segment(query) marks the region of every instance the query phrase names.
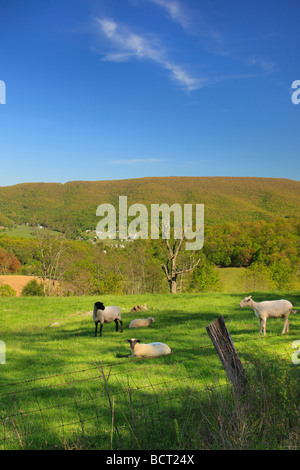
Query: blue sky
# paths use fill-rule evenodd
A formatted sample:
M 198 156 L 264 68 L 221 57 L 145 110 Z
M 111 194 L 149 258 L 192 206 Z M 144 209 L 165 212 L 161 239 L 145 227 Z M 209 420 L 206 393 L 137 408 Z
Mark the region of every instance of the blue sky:
M 298 0 L 90 0 L 0 0 L 0 78 L 6 87 L 6 104 L 0 104 L 0 186 L 27 182 L 63 182 L 75 180 L 99 180 L 133 178 L 149 176 L 246 176 L 279 177 L 299 180 L 300 173 L 299 154 L 300 105 L 292 104 L 292 82 L 300 79 L 299 47 L 300 43 L 300 5 Z

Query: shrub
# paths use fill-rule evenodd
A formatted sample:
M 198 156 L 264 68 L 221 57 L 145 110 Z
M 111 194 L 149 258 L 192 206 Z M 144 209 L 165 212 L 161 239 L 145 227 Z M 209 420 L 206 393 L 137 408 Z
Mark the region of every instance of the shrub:
M 22 296 L 44 296 L 44 292 L 43 285 L 42 283 L 39 283 L 35 280 L 30 280 L 25 286 L 22 291 Z
M 276 288 L 281 289 L 296 289 L 297 281 L 297 266 L 292 266 L 288 260 L 283 259 L 276 261 L 270 265 L 271 275 L 272 273 L 272 278 L 275 284 Z
M 266 265 L 262 263 L 255 262 L 248 267 L 245 272 L 245 279 L 247 290 L 257 291 L 260 290 L 271 290 L 276 288 L 275 282 L 272 277 L 272 272 L 270 268 Z
M 16 296 L 16 291 L 10 286 L 6 284 L 0 286 L 0 297 L 9 297 Z
M 191 284 L 191 288 L 193 292 L 206 292 L 217 291 L 221 289 L 222 287 L 219 274 L 214 265 L 214 264 L 202 257 L 200 262 L 193 272 L 192 277 Z

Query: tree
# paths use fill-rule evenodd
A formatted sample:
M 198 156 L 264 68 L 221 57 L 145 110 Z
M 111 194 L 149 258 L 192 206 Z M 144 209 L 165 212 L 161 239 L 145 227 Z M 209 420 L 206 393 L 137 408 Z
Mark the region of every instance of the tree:
M 0 249 L 0 271 L 2 274 L 15 273 L 20 271 L 21 269 L 21 264 L 17 257 L 12 254 L 12 253 L 1 248 Z
M 175 294 L 177 290 L 177 285 L 178 277 L 186 274 L 193 271 L 200 262 L 200 257 L 196 260 L 195 260 L 193 251 L 188 257 L 187 253 L 184 253 L 182 249 L 183 245 L 184 237 L 183 235 L 181 239 L 174 239 L 171 243 L 167 238 L 165 241 L 165 245 L 167 249 L 165 255 L 165 262 L 162 263 L 161 266 L 165 274 L 167 280 L 169 284 L 170 293 Z M 181 265 L 178 267 L 179 263 Z
M 190 289 L 194 292 L 202 292 L 217 291 L 221 289 L 222 285 L 220 280 L 220 276 L 214 264 L 207 260 L 203 254 L 200 258 L 200 262 L 193 272 L 191 277 L 190 284 Z
M 247 289 L 248 291 L 271 290 L 275 288 L 275 284 L 272 278 L 272 273 L 270 268 L 266 265 L 262 263 L 256 263 L 251 264 L 245 271 L 245 277 Z
M 64 272 L 62 268 L 62 255 L 65 250 L 65 239 L 63 235 L 53 235 L 45 230 L 43 229 L 35 229 L 35 235 L 38 240 L 41 263 L 41 267 L 43 282 L 44 295 L 49 296 L 52 294 L 55 287 L 55 281 L 58 281 L 62 276 Z

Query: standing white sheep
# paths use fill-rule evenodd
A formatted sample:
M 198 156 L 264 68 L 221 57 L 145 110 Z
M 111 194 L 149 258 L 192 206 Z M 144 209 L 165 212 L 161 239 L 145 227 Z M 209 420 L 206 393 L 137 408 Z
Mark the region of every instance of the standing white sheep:
M 280 299 L 282 300 L 264 301 L 258 303 L 254 301 L 251 296 L 245 297 L 239 304 L 240 307 L 246 307 L 248 306 L 253 309 L 255 314 L 259 320 L 260 330 L 260 334 L 262 334 L 262 326 L 264 329 L 264 337 L 266 334 L 266 324 L 267 318 L 284 318 L 285 320 L 283 329 L 282 334 L 289 333 L 289 322 L 288 317 L 291 312 L 295 314 L 298 312 L 296 310 L 292 310 L 293 306 L 288 300 Z
M 148 327 L 151 323 L 155 321 L 153 317 L 149 317 L 146 319 L 136 319 L 131 321 L 129 325 L 129 328 L 135 328 L 144 327 Z
M 95 338 L 97 335 L 97 330 L 99 321 L 100 323 L 100 337 L 102 337 L 102 329 L 104 323 L 109 323 L 114 321 L 116 325 L 116 332 L 118 332 L 118 320 L 121 325 L 121 334 L 123 331 L 123 323 L 121 319 L 121 308 L 117 306 L 111 306 L 105 307 L 102 302 L 96 302 L 94 305 L 93 315 L 93 319 L 95 323 Z
M 132 352 L 132 357 L 154 357 L 171 354 L 171 350 L 169 346 L 165 344 L 160 342 L 156 342 L 147 344 L 141 343 L 137 338 L 132 338 L 125 341 L 130 343 L 130 347 Z

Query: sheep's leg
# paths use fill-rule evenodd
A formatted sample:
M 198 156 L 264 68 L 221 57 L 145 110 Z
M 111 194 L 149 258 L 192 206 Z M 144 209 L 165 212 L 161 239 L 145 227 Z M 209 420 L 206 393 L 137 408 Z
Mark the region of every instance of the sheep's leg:
M 118 332 L 118 321 L 116 318 L 114 321 L 116 325 L 116 332 Z
M 266 320 L 268 319 L 264 318 L 263 321 L 264 335 L 265 337 L 266 335 Z
M 94 335 L 96 338 L 97 334 L 98 322 L 99 321 L 95 322 L 95 333 Z
M 123 321 L 121 320 L 119 320 L 121 325 L 121 334 L 123 331 Z
M 100 326 L 100 337 L 102 337 L 102 333 L 103 323 L 101 323 Z
M 259 323 L 260 331 L 260 336 L 262 333 L 262 321 L 260 317 L 259 319 Z
M 282 334 L 288 333 L 289 331 L 289 322 L 288 318 L 285 318 L 284 326 L 283 329 Z

